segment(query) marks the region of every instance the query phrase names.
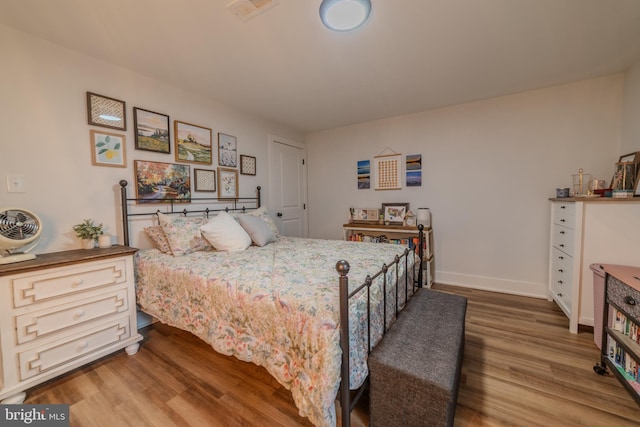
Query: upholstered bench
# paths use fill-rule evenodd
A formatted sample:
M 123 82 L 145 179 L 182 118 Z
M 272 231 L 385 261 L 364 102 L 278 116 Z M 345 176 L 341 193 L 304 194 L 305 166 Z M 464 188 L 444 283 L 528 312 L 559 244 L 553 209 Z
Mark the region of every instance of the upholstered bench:
M 464 346 L 467 298 L 424 288 L 417 291 L 379 344 L 374 348 L 369 358 L 370 384 L 370 425 L 383 427 L 394 426 L 453 426 Z

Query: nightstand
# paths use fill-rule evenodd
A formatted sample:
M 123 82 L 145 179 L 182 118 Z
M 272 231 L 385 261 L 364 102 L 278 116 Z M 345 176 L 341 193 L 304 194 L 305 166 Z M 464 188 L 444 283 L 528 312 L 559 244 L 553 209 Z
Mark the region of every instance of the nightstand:
M 133 258 L 137 249 L 117 245 L 110 248 L 66 251 L 39 255 L 33 260 L 0 266 L 0 350 L 2 366 L 0 373 L 0 398 L 3 403 L 22 403 L 26 397 L 25 390 L 123 348 L 131 355 L 137 352 L 142 336 L 137 332 Z

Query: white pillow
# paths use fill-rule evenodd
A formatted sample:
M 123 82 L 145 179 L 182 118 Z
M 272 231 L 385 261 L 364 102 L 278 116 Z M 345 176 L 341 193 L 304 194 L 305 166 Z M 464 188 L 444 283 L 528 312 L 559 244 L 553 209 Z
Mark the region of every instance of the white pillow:
M 245 250 L 252 242 L 251 238 L 238 222 L 235 221 L 232 216 L 227 213 L 222 211 L 206 224 L 201 226 L 200 230 L 205 239 L 219 251 L 229 251 L 229 252 Z
M 273 232 L 267 223 L 262 218 L 255 216 L 243 214 L 238 215 L 238 221 L 243 228 L 250 236 L 254 244 L 261 247 L 276 240 L 276 238 Z

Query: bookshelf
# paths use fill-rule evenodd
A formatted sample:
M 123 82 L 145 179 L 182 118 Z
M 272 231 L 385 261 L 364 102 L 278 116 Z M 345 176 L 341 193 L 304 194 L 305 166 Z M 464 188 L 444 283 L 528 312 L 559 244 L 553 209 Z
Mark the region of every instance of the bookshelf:
M 343 224 L 344 240 L 350 241 L 363 242 L 393 243 L 412 247 L 418 243 L 419 229 L 415 226 L 391 225 L 386 225 L 374 223 L 352 223 Z M 423 286 L 430 288 L 435 278 L 434 269 L 433 238 L 433 230 L 430 226 L 423 229 L 424 236 L 423 251 L 423 273 L 424 281 Z
M 598 374 L 605 374 L 608 368 L 625 387 L 639 405 L 640 403 L 640 379 L 639 375 L 640 359 L 640 268 L 615 265 L 605 265 L 605 301 L 603 313 L 603 325 L 601 362 L 593 368 Z

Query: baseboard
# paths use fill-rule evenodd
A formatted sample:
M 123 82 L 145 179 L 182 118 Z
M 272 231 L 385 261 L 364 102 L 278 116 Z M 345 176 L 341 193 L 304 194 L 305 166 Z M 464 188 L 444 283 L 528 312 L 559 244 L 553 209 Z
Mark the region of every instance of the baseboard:
M 475 289 L 502 293 L 523 296 L 548 299 L 548 288 L 546 283 L 539 283 L 509 280 L 498 278 L 447 272 L 440 271 L 436 271 L 435 279 L 435 283 L 471 288 Z

